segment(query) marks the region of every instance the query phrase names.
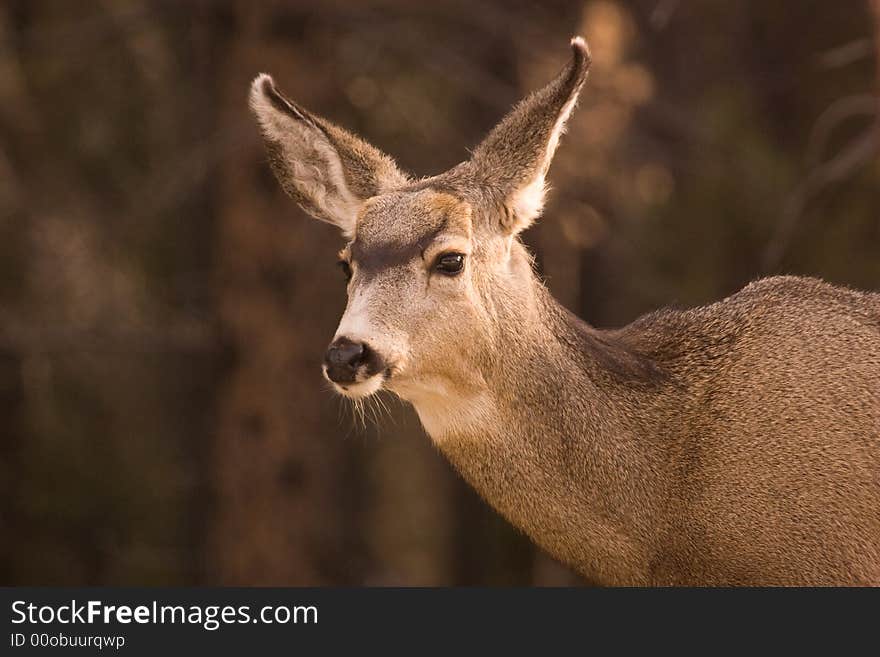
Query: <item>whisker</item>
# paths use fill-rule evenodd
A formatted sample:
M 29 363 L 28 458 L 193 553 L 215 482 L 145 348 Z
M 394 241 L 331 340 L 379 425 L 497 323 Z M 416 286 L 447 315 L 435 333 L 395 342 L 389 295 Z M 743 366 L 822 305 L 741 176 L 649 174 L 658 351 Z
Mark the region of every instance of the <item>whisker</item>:
M 366 430 L 366 421 L 365 416 L 364 403 L 362 399 L 354 400 L 354 407 L 356 410 L 363 430 Z
M 344 410 L 342 411 L 347 419 L 346 423 L 347 429 L 345 438 L 348 439 L 352 437 L 356 427 L 356 415 L 353 407 L 349 400 L 342 398 L 341 400 L 341 406 Z M 348 419 L 349 413 L 350 415 L 350 419 Z
M 396 426 L 396 421 L 385 399 L 382 394 L 383 391 L 380 391 L 380 393 L 376 395 L 376 402 L 381 408 L 394 425 Z
M 379 430 L 379 418 L 377 414 L 377 408 L 375 404 L 375 395 L 367 398 L 366 403 L 367 410 L 369 411 L 370 417 L 371 422 L 378 436 Z

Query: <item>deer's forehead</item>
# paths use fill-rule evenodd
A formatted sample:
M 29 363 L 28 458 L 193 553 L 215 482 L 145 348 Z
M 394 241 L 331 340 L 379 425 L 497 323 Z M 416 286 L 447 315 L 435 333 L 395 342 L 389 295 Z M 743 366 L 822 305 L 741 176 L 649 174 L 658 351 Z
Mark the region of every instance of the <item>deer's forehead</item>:
M 471 234 L 471 210 L 467 203 L 449 194 L 432 190 L 388 194 L 372 198 L 365 203 L 359 215 L 354 239 L 348 247 L 352 257 L 363 267 L 369 269 L 384 269 L 405 263 L 420 254 L 440 235 L 457 235 L 468 239 Z

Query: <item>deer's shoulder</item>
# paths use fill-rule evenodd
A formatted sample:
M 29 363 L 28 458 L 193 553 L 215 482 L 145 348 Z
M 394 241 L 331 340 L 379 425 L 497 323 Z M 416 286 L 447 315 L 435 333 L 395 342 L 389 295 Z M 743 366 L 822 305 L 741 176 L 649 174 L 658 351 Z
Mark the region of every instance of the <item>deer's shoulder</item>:
M 684 361 L 691 366 L 700 361 L 710 363 L 732 357 L 737 349 L 758 339 L 765 340 L 775 337 L 781 339 L 813 334 L 834 335 L 843 331 L 876 336 L 880 341 L 880 294 L 860 292 L 812 278 L 791 276 L 775 276 L 754 281 L 735 293 L 715 303 L 688 309 L 666 308 L 644 315 L 629 325 L 612 333 L 616 339 L 662 366 L 671 367 Z
M 841 331 L 880 336 L 880 294 L 855 290 L 844 286 L 833 285 L 816 278 L 789 276 L 775 276 L 754 281 L 738 292 L 718 304 L 718 312 L 737 317 L 748 327 L 767 330 L 775 329 L 787 334 L 810 332 L 817 335 L 826 334 L 831 337 L 839 335 Z

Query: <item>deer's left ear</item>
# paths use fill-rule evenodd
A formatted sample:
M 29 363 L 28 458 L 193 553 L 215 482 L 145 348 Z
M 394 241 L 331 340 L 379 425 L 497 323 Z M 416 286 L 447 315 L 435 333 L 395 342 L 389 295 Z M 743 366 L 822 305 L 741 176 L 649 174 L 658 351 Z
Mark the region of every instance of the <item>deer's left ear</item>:
M 474 152 L 469 165 L 476 181 L 493 189 L 501 198 L 506 209 L 501 228 L 512 234 L 527 228 L 541 213 L 545 195 L 545 177 L 568 119 L 576 103 L 579 92 L 586 79 L 591 62 L 590 51 L 581 36 L 571 40 L 572 59 L 556 79 L 523 100 L 496 126 Z
M 318 219 L 336 225 L 349 238 L 353 237 L 359 208 L 367 198 L 404 185 L 408 181 L 389 156 L 332 123 L 307 111 L 282 95 L 275 87 L 271 76 L 263 74 L 255 79 L 251 87 L 250 105 L 258 120 L 270 158 L 270 164 L 283 189 L 307 212 Z

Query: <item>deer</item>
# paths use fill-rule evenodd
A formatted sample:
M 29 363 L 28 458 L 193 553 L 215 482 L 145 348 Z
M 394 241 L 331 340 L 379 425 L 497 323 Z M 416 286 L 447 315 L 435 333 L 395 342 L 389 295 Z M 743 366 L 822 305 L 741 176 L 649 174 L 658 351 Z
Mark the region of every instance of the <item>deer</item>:
M 597 330 L 556 302 L 540 279 L 520 234 L 542 214 L 549 166 L 590 69 L 591 55 L 584 39 L 571 39 L 571 59 L 554 80 L 517 103 L 463 162 L 438 175 L 416 179 L 401 171 L 387 154 L 282 95 L 269 75 L 261 74 L 251 84 L 249 104 L 259 126 L 271 167 L 283 190 L 311 216 L 338 227 L 346 241 L 338 260 L 347 280 L 347 306 L 324 357 L 323 374 L 339 394 L 356 401 L 387 390 L 413 406 L 430 440 L 486 502 L 549 554 L 595 583 L 609 586 L 880 585 L 880 296 L 804 277 L 777 276 L 756 280 L 720 302 L 689 309 L 661 308 L 620 329 Z

